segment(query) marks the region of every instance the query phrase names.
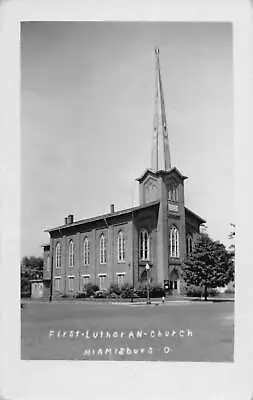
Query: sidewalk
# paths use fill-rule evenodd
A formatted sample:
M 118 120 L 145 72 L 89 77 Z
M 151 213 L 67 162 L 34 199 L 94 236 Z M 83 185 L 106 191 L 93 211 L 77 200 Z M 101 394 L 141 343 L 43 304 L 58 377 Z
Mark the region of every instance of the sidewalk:
M 99 304 L 122 305 L 147 305 L 147 299 L 137 299 L 132 302 L 131 299 L 120 299 L 122 300 L 114 299 L 116 300 L 110 299 L 74 299 L 65 298 L 61 299 L 53 299 L 51 303 L 58 304 L 62 303 L 65 304 L 72 304 L 70 303 L 78 304 L 82 303 L 83 304 Z M 182 303 L 183 304 L 208 304 L 211 302 L 234 302 L 234 298 L 227 298 L 211 297 L 204 301 L 204 299 L 193 297 L 176 297 L 170 296 L 172 297 L 166 298 L 164 304 L 160 298 L 155 298 L 149 300 L 152 302 L 148 305 L 168 305 L 177 303 L 178 304 Z M 46 303 L 50 304 L 49 300 L 44 298 L 42 299 L 37 299 L 25 298 L 21 299 L 21 303 L 26 304 L 32 303 L 33 304 L 37 303 L 41 304 Z

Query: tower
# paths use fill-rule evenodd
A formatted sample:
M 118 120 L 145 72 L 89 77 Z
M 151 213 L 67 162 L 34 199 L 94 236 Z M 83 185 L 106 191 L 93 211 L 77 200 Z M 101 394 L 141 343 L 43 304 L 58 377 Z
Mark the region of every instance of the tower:
M 185 218 L 184 195 L 184 181 L 187 177 L 182 174 L 176 167 L 172 167 L 167 126 L 164 95 L 163 91 L 159 55 L 159 49 L 155 48 L 155 99 L 154 120 L 152 140 L 152 151 L 151 168 L 147 169 L 138 180 L 139 186 L 140 204 L 147 204 L 155 201 L 159 202 L 159 210 L 157 222 L 156 239 L 156 253 L 157 257 L 156 264 L 152 267 L 157 269 L 157 281 L 161 283 L 173 276 L 178 276 L 177 270 L 183 263 L 185 252 Z
M 159 49 L 156 47 L 155 52 L 156 61 L 155 66 L 156 71 L 155 76 L 155 109 L 154 116 L 153 137 L 152 150 L 151 169 L 156 172 L 160 170 L 167 171 L 171 169 L 171 161 L 167 128 L 167 124 L 166 117 L 164 97 L 162 84 L 159 55 Z

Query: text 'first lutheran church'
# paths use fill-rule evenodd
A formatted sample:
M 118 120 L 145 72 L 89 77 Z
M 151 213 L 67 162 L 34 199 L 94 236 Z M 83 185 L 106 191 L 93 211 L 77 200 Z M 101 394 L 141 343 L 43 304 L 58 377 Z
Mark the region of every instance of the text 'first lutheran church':
M 180 293 L 181 273 L 182 268 L 192 250 L 192 241 L 194 234 L 199 232 L 201 224 L 206 223 L 203 219 L 184 206 L 184 180 L 188 179 L 176 167 L 172 167 L 171 162 L 159 57 L 159 50 L 155 49 L 156 65 L 156 86 L 151 168 L 147 169 L 137 180 L 139 184 L 139 206 L 119 211 L 114 211 L 114 205 L 111 205 L 110 213 L 74 222 L 73 214 L 66 217 L 63 225 L 47 230 L 50 236 L 50 244 L 44 245 L 44 274 L 43 279 L 46 287 L 53 279 L 53 294 L 74 294 L 82 290 L 85 284 L 90 282 L 98 285 L 101 290 L 109 288 L 112 283 L 120 285 L 127 283 L 136 287 L 147 280 L 147 263 L 150 268 L 148 273 L 152 283 L 163 285 L 165 280 L 169 280 L 170 289 L 175 293 Z M 51 276 L 51 264 L 53 269 Z

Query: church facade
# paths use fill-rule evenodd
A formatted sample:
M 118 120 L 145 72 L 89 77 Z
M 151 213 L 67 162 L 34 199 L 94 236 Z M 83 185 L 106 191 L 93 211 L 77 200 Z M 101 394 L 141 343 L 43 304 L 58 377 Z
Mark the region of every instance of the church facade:
M 199 232 L 201 224 L 206 223 L 203 219 L 185 206 L 184 197 L 184 182 L 187 178 L 175 167 L 171 166 L 171 161 L 159 57 L 159 50 L 155 49 L 156 63 L 156 86 L 151 168 L 147 169 L 137 180 L 139 184 L 139 206 L 117 211 L 112 203 L 109 213 L 75 222 L 73 214 L 66 217 L 63 224 L 47 230 L 50 237 L 50 243 L 43 246 L 44 250 L 44 282 L 48 287 L 52 278 L 53 288 L 53 294 L 74 294 L 82 290 L 85 284 L 90 282 L 98 285 L 101 290 L 107 290 L 112 283 L 120 286 L 127 282 L 135 288 L 148 279 L 153 283 L 162 285 L 168 280 L 171 291 L 179 294 L 182 281 L 181 274 L 183 266 L 192 250 L 192 243 L 194 235 Z

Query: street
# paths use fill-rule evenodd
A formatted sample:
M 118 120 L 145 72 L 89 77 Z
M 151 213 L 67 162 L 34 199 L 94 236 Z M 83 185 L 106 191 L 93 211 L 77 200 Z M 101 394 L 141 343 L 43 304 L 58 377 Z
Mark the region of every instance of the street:
M 97 360 L 117 360 L 132 361 L 136 360 L 179 361 L 233 362 L 233 331 L 234 321 L 233 317 L 234 303 L 230 302 L 222 302 L 218 303 L 206 302 L 193 303 L 189 302 L 173 302 L 165 304 L 153 305 L 110 304 L 71 302 L 73 303 L 27 303 L 21 313 L 22 324 L 21 351 L 21 359 Z

